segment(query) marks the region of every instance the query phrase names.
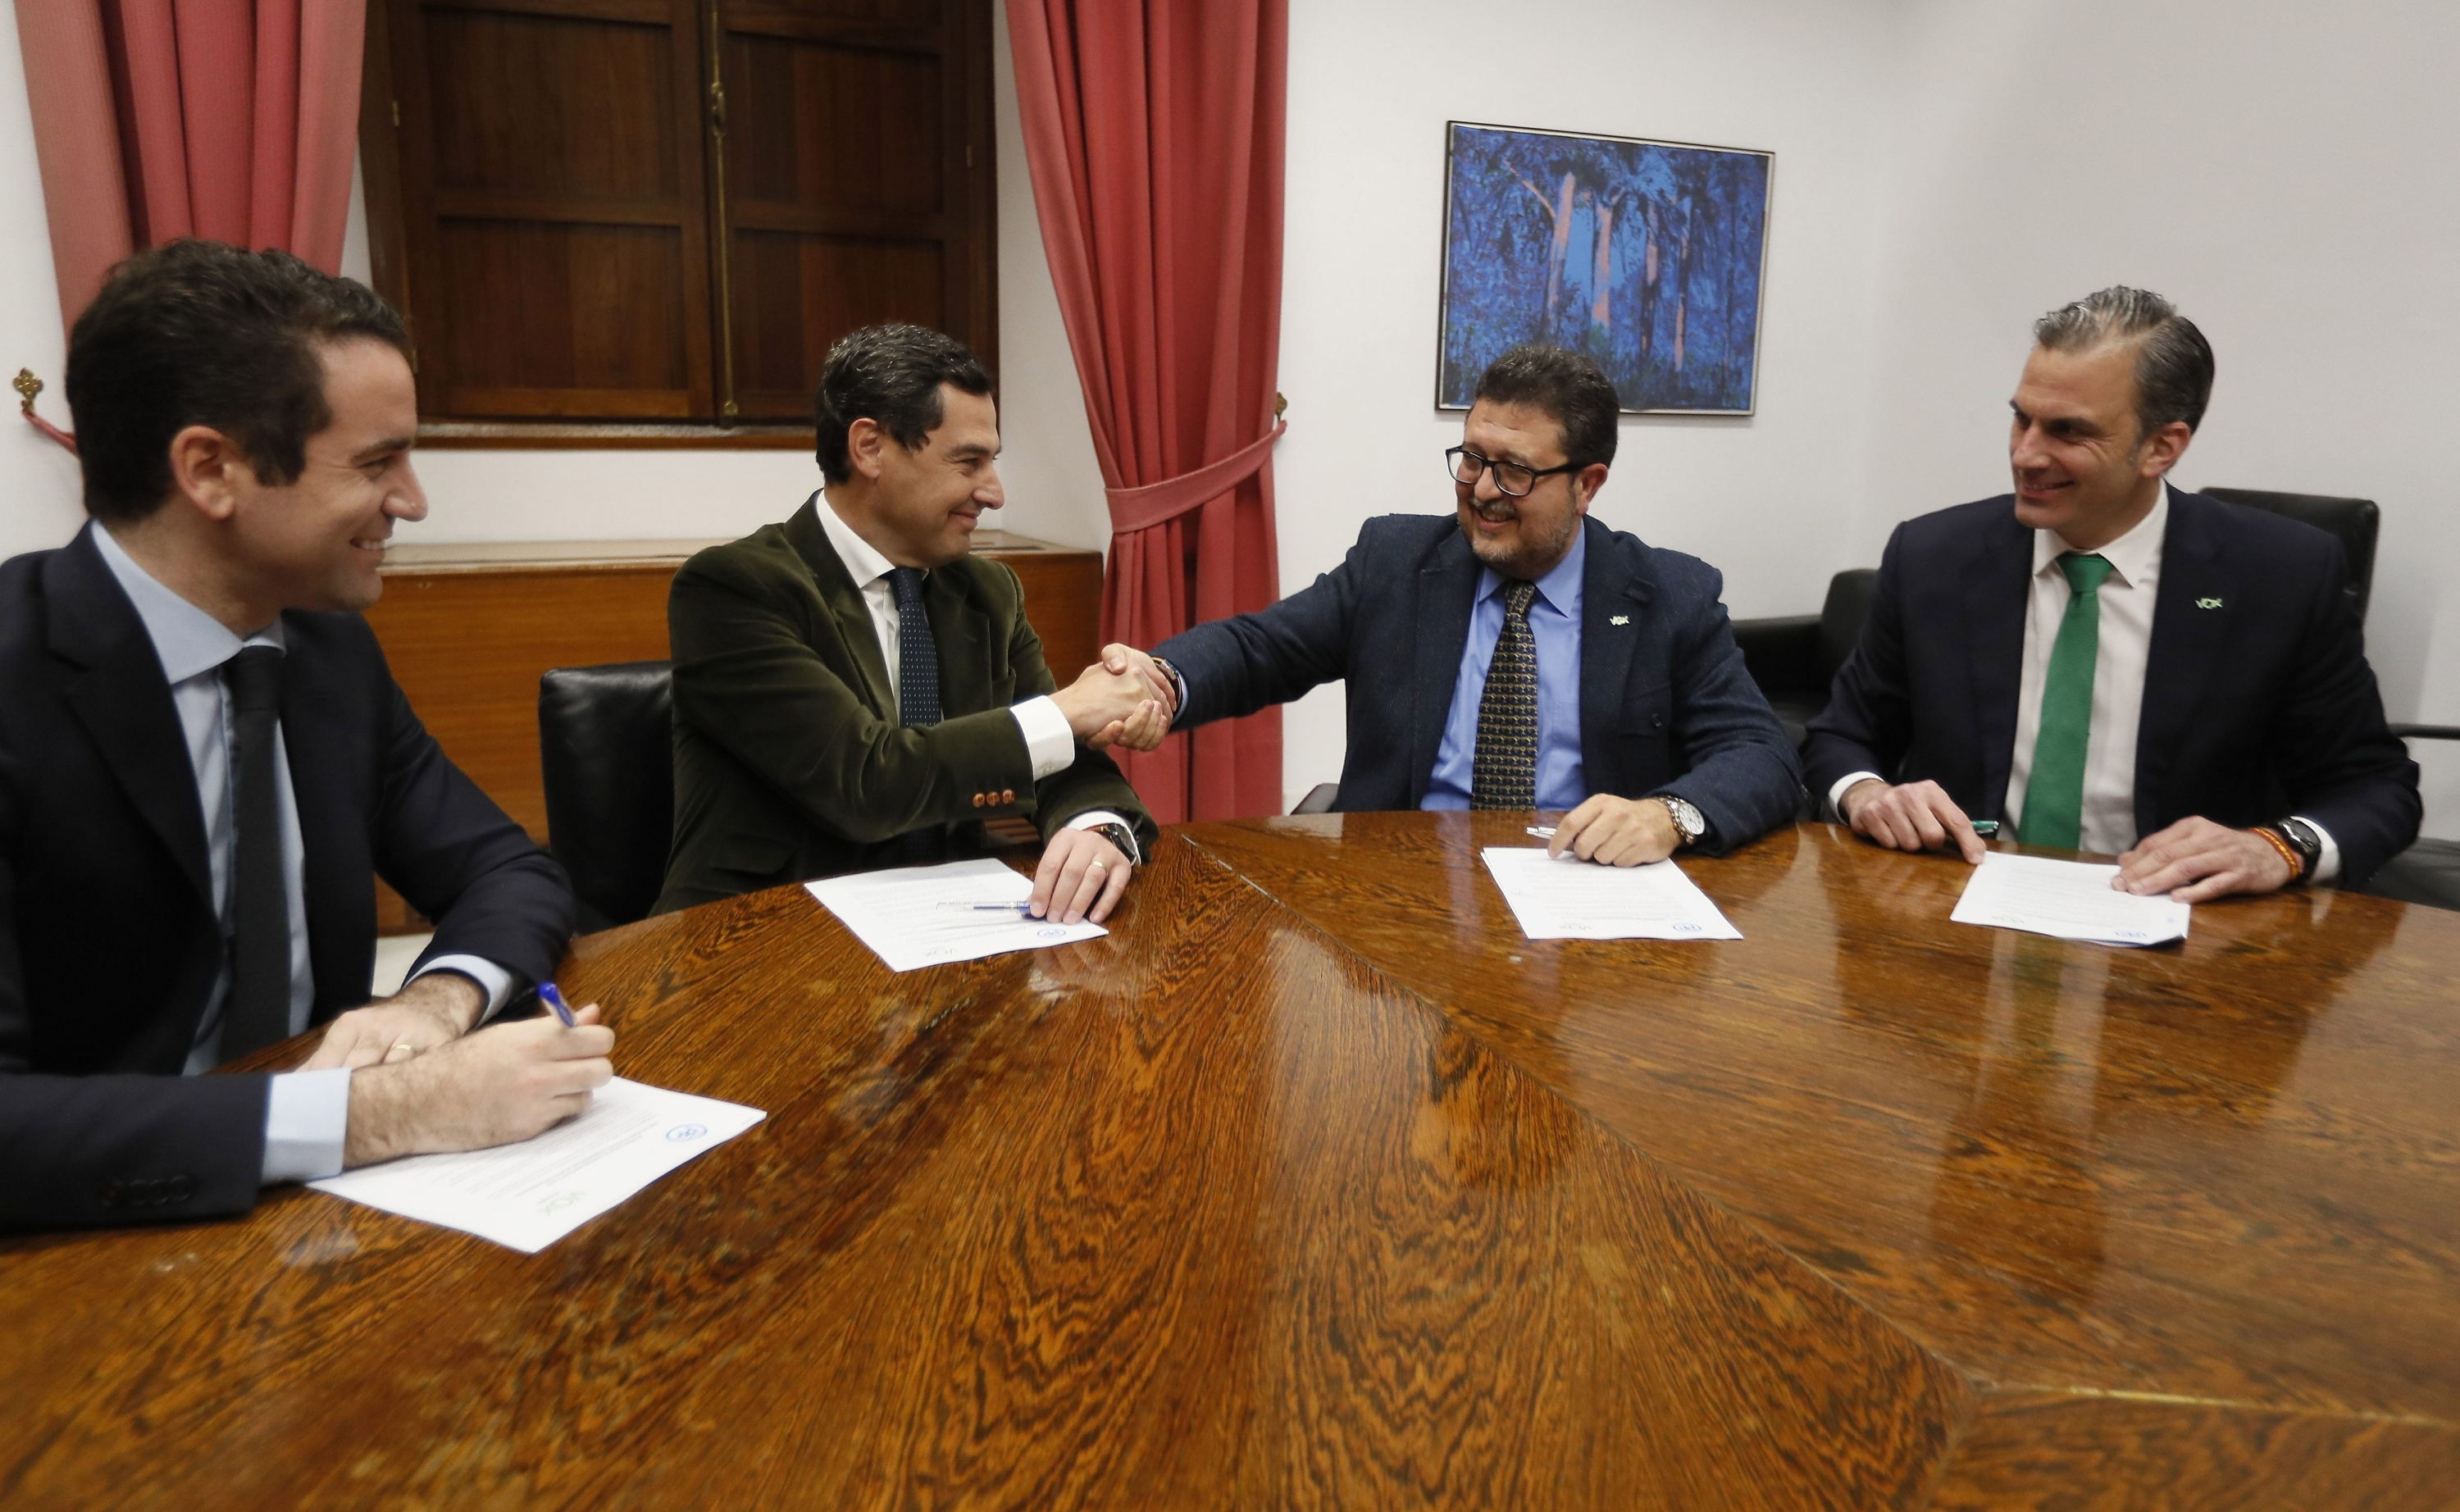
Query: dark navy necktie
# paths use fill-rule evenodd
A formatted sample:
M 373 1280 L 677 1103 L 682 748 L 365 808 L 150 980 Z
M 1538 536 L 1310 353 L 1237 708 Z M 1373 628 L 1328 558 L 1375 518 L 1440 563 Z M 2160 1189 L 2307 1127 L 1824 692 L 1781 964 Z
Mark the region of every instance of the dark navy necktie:
M 922 603 L 923 569 L 895 566 L 889 573 L 900 616 L 898 674 L 900 723 L 908 728 L 935 726 L 942 720 L 936 644 Z M 903 834 L 900 840 L 905 864 L 928 864 L 946 860 L 945 826 L 934 824 Z
M 233 779 L 234 862 L 231 874 L 232 968 L 220 1051 L 225 1061 L 289 1036 L 290 975 L 289 902 L 282 863 L 275 747 L 285 653 L 273 647 L 244 647 L 223 669 L 233 723 Z

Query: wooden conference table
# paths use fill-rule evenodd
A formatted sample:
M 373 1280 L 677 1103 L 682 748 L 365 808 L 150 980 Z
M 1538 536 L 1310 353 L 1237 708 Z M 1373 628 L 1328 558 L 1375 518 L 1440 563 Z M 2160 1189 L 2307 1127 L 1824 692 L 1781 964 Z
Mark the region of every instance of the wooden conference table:
M 609 1008 L 626 1075 L 769 1109 L 769 1120 L 535 1257 L 296 1190 L 230 1225 L 0 1244 L 0 1505 L 208 1506 L 2449 1507 L 2460 1501 L 2460 916 L 2326 891 L 2200 907 L 2183 947 L 2122 951 L 1948 924 L 1963 866 L 1876 850 L 1816 824 L 1686 868 L 1747 936 L 1741 943 L 1527 942 L 1475 856 L 1480 843 L 1522 843 L 1519 818 L 1400 815 L 1273 820 L 1173 831 L 1103 941 L 894 976 L 798 888 L 759 894 L 580 940 L 563 980 Z

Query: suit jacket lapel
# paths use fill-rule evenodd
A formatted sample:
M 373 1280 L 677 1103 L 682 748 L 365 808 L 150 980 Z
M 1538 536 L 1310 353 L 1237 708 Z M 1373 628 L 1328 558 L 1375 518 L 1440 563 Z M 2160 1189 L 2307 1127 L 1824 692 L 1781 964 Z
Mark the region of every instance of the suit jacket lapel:
M 318 636 L 302 629 L 302 616 L 286 614 L 286 646 L 280 718 L 303 844 L 302 882 L 314 992 L 310 1017 L 316 1023 L 363 1000 L 372 956 L 373 861 L 370 828 L 379 805 L 354 779 L 371 768 L 373 755 L 357 736 L 361 727 L 334 716 L 334 710 L 352 706 L 355 691 L 330 688 L 318 654 Z M 396 696 L 389 684 L 382 696 Z
M 1984 816 L 2010 821 L 2004 812 L 2016 734 L 2034 535 L 2015 520 L 2011 511 L 1978 542 L 1964 567 L 1966 630 L 1975 727 L 1973 733 L 1981 759 Z
M 852 676 L 878 717 L 894 719 L 894 692 L 868 607 L 818 520 L 816 510 L 823 505 L 816 491 L 786 524 L 788 539 L 814 574 L 818 592 L 853 661 Z
M 2174 491 L 2163 548 L 2138 730 L 2134 781 L 2134 806 L 2139 835 L 2151 835 L 2157 829 L 2158 800 L 2170 765 L 2227 642 L 2237 601 L 2227 571 L 2222 535 L 2211 501 L 2198 495 Z
M 990 628 L 988 616 L 975 604 L 956 564 L 933 571 L 926 582 L 924 603 L 938 654 L 941 707 L 944 718 L 984 712 L 991 707 L 990 664 Z
M 1650 601 L 1653 586 L 1644 571 L 1644 553 L 1620 540 L 1601 523 L 1590 518 L 1582 522 L 1587 538 L 1582 582 L 1580 690 L 1580 740 L 1586 787 L 1593 792 L 1622 792 L 1620 755 L 1628 743 L 1613 738 L 1617 713 L 1624 707 L 1639 635 L 1634 624 Z
M 65 686 L 66 698 L 131 800 L 161 840 L 210 917 L 214 913 L 204 829 L 195 773 L 162 668 L 141 620 L 86 534 L 82 534 L 45 566 L 50 650 L 85 671 Z
M 1447 534 L 1420 566 L 1416 582 L 1415 630 L 1416 653 L 1410 689 L 1410 785 L 1408 805 L 1414 810 L 1426 797 L 1454 692 L 1471 621 L 1474 597 L 1481 569 L 1466 540 L 1455 530 Z

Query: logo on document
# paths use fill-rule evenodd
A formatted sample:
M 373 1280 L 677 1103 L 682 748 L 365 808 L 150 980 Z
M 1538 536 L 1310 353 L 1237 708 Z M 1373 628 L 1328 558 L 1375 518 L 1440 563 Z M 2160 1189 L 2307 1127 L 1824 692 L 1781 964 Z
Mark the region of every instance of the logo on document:
M 706 1125 L 698 1123 L 684 1123 L 668 1129 L 665 1138 L 670 1141 L 683 1142 L 702 1138 L 709 1132 Z

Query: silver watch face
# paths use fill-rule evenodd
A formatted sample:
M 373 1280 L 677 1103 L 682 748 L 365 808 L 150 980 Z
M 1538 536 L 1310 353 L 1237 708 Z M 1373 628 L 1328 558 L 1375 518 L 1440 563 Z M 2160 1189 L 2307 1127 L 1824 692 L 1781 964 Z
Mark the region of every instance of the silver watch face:
M 1705 819 L 1696 806 L 1684 799 L 1667 796 L 1662 798 L 1676 824 L 1686 840 L 1696 840 L 1705 833 Z

